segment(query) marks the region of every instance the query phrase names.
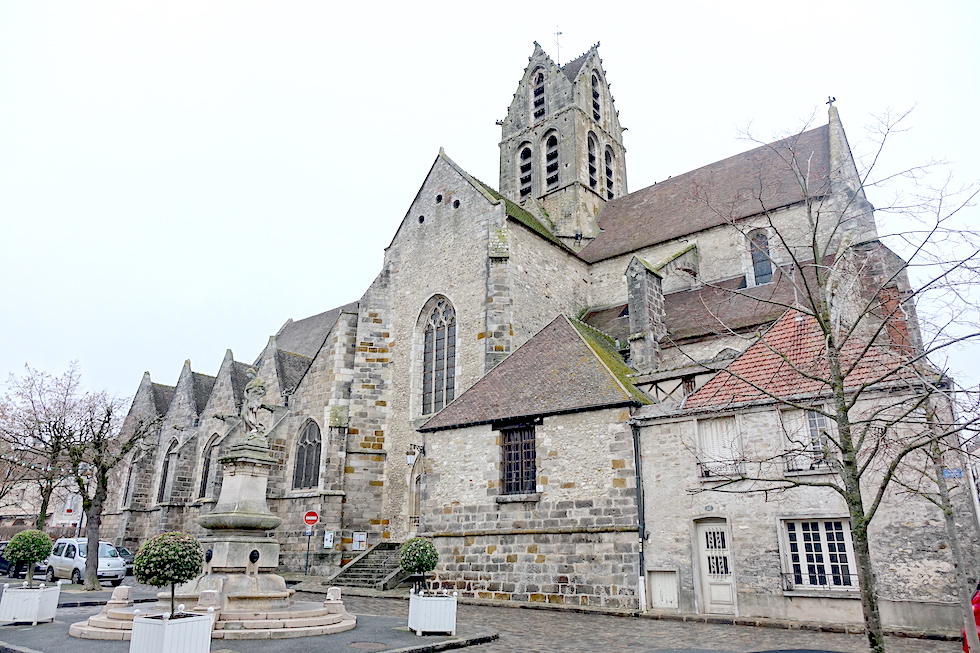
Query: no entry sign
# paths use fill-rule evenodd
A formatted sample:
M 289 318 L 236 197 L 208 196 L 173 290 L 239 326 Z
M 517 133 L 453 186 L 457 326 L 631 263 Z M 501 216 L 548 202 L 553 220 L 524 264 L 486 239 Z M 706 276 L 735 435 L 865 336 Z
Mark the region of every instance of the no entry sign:
M 314 511 L 307 511 L 304 516 L 304 522 L 309 525 L 315 525 L 318 521 L 318 513 Z

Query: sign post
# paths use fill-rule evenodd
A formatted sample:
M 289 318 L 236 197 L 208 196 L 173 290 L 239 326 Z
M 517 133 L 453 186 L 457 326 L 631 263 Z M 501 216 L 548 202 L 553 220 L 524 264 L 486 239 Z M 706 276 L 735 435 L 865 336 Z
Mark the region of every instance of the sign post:
M 313 532 L 313 526 L 319 521 L 319 516 L 317 512 L 312 510 L 306 512 L 304 516 L 304 521 L 306 525 L 306 529 L 305 533 L 307 536 L 308 540 L 306 556 L 306 562 L 304 574 L 308 576 L 311 543 Z

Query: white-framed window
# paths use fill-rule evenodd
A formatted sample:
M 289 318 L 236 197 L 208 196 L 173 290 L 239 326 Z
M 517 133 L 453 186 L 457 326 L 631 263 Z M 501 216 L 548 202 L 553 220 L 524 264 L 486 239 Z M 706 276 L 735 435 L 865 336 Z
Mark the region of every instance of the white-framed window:
M 787 473 L 803 473 L 807 472 L 826 473 L 832 470 L 829 457 L 831 440 L 829 435 L 832 422 L 818 410 L 810 410 L 802 410 L 782 411 L 781 418 L 786 439 L 785 469 Z
M 852 539 L 848 520 L 844 518 L 808 518 L 804 519 L 786 519 L 781 522 L 784 565 L 783 581 L 785 590 L 818 590 L 841 591 L 857 590 L 858 585 Z
M 740 475 L 743 471 L 741 440 L 737 417 L 733 416 L 702 419 L 697 421 L 698 437 L 698 448 L 697 452 L 700 477 L 704 479 L 727 478 Z

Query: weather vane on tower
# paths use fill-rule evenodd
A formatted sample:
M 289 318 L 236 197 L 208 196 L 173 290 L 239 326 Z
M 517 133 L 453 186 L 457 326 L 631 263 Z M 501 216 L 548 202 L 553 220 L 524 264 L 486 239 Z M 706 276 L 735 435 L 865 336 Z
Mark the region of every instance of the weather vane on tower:
M 558 37 L 562 35 L 562 33 L 556 25 L 555 39 L 556 47 L 556 59 L 559 66 L 561 65 L 560 60 L 560 45 Z

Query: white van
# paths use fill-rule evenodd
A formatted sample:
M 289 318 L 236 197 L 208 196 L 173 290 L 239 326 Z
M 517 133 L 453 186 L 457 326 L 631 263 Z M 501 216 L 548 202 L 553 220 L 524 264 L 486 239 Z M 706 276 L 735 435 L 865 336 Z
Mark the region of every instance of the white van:
M 61 538 L 56 541 L 52 551 L 47 560 L 48 565 L 46 573 L 46 581 L 53 582 L 59 578 L 69 578 L 73 584 L 81 584 L 84 578 L 87 553 L 87 538 Z M 98 577 L 100 581 L 108 580 L 114 587 L 120 585 L 125 578 L 126 572 L 125 562 L 113 545 L 109 542 L 99 541 Z

